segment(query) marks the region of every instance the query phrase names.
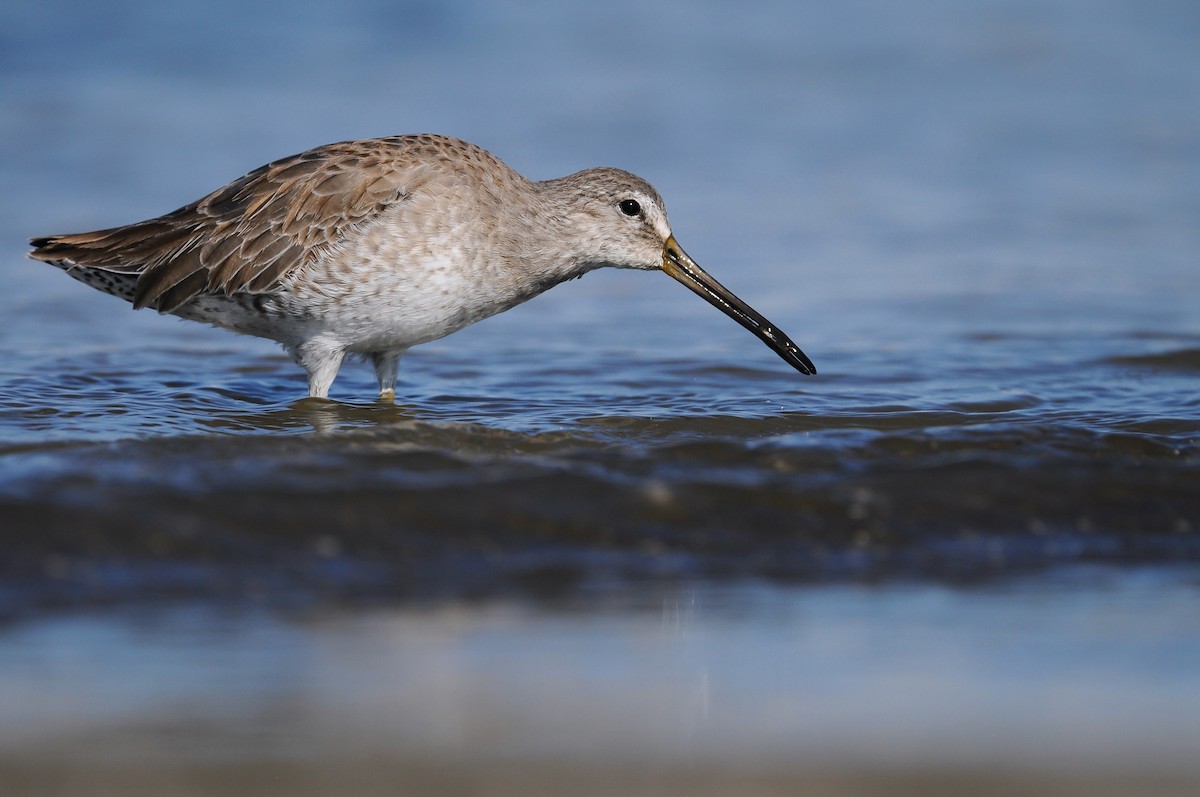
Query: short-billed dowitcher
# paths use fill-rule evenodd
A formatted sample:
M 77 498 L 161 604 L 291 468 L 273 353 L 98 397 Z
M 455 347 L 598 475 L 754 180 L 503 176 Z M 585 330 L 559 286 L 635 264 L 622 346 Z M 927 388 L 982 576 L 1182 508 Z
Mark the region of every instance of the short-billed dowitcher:
M 399 357 L 411 346 L 434 340 L 526 301 L 559 283 L 603 266 L 665 271 L 758 336 L 785 361 L 804 374 L 816 373 L 811 361 L 785 334 L 700 268 L 675 241 L 660 195 L 646 180 L 616 168 L 595 168 L 548 181 L 530 181 L 475 144 L 439 135 L 411 135 L 330 144 L 274 161 L 171 213 L 123 227 L 33 239 L 31 257 L 54 264 L 82 282 L 143 307 L 280 342 L 307 372 L 310 396 L 325 398 L 347 352 L 371 359 L 383 398 L 393 398 Z

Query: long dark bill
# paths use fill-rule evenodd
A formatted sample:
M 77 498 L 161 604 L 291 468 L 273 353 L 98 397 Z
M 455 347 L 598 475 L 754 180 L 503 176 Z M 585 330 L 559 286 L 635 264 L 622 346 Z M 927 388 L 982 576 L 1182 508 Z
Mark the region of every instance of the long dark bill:
M 736 296 L 700 267 L 677 243 L 672 235 L 665 243 L 663 253 L 663 270 L 756 335 L 785 361 L 803 374 L 810 375 L 817 373 L 815 367 L 810 360 L 792 340 L 756 311 Z

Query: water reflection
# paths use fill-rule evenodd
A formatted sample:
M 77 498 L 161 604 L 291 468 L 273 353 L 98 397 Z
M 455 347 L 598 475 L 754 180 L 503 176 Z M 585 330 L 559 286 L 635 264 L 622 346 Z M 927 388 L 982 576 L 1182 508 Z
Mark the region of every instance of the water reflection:
M 0 631 L 0 771 L 33 750 L 43 765 L 148 759 L 176 766 L 320 758 L 336 768 L 364 758 L 400 765 L 424 759 L 451 768 L 489 761 L 677 765 L 701 761 L 718 771 L 753 766 L 792 771 L 903 766 L 932 772 L 1010 767 L 1138 773 L 1151 766 L 1194 776 L 1200 695 L 1200 625 L 1192 608 L 1200 594 L 1200 575 L 1194 567 L 1163 571 L 1076 569 L 1029 581 L 971 590 L 916 585 L 785 591 L 765 586 L 664 587 L 631 600 L 630 592 L 598 590 L 553 604 L 451 602 L 363 612 L 311 611 L 289 616 L 208 607 L 76 615 Z

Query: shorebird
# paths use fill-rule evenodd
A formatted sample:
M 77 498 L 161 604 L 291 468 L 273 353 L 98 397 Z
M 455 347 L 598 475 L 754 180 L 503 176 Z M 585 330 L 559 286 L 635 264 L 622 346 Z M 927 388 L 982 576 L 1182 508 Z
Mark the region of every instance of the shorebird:
M 53 264 L 94 288 L 145 308 L 280 342 L 308 375 L 309 396 L 325 398 L 346 354 L 362 355 L 373 363 L 382 399 L 394 400 L 398 362 L 408 348 L 444 336 L 525 301 L 562 282 L 603 266 L 647 270 L 661 269 L 744 326 L 802 374 L 816 373 L 811 361 L 786 335 L 706 272 L 676 243 L 660 194 L 643 178 L 616 168 L 592 168 L 558 179 L 531 182 L 481 147 L 454 138 L 425 134 L 333 143 L 272 162 L 169 214 L 120 227 L 84 233 L 32 238 L 30 257 Z

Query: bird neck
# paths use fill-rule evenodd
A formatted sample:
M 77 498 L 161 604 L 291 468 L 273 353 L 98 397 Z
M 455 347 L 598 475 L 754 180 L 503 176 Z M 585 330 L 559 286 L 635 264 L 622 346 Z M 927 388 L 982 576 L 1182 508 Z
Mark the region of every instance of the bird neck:
M 506 248 L 532 284 L 539 286 L 539 293 L 564 281 L 577 278 L 603 264 L 589 260 L 587 253 L 595 248 L 587 216 L 564 200 L 554 181 L 535 183 L 537 200 L 514 212 L 507 220 L 513 233 L 506 237 L 511 245 Z

